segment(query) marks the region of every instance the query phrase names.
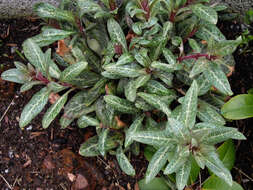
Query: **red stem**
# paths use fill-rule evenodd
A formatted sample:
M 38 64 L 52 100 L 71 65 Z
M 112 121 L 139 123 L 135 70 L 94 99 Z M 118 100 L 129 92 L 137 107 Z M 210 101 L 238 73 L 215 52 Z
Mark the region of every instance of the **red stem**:
M 193 36 L 194 36 L 198 29 L 196 28 L 194 28 L 191 32 L 183 41 L 183 43 L 186 43 L 190 37 L 191 38 Z
M 150 16 L 150 9 L 148 0 L 142 0 L 141 5 L 143 10 L 146 12 L 145 17 L 147 21 L 149 20 Z
M 35 77 L 35 79 L 40 81 L 44 83 L 44 84 L 48 84 L 50 82 L 47 78 L 43 77 L 42 73 L 40 72 L 38 72 Z
M 217 58 L 217 56 L 206 54 L 201 53 L 197 53 L 197 54 L 185 56 L 182 56 L 177 59 L 180 63 L 181 62 L 184 60 L 193 59 L 199 59 L 201 57 L 206 57 L 206 59 L 211 60 L 213 60 Z

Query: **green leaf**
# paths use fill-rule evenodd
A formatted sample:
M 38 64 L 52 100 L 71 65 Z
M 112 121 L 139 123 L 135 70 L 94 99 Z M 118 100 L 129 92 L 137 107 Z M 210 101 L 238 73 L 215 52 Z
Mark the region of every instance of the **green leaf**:
M 30 80 L 28 75 L 26 74 L 25 74 L 19 70 L 17 69 L 10 69 L 6 71 L 5 71 L 1 74 L 1 78 L 4 80 L 17 83 L 22 84 L 23 84 L 29 81 Z
M 132 102 L 134 102 L 136 98 L 137 94 L 137 90 L 135 81 L 130 79 L 126 86 L 125 85 L 125 89 L 124 93 L 125 91 L 125 96 L 127 99 L 128 100 Z
M 244 140 L 247 138 L 235 128 L 227 127 L 219 127 L 221 128 L 210 129 L 209 133 L 204 136 L 206 138 L 201 138 L 203 139 L 203 143 L 209 144 L 213 144 L 213 145 L 224 141 L 230 139 L 230 138 L 240 140 Z
M 189 159 L 188 161 L 184 163 L 176 174 L 176 183 L 178 190 L 183 190 L 184 188 L 187 184 L 188 179 L 190 175 L 191 167 L 191 162 Z
M 151 79 L 151 75 L 149 74 L 144 74 L 146 75 L 142 75 L 135 79 L 135 88 L 137 89 L 143 86 Z
M 14 61 L 14 63 L 16 67 L 20 72 L 24 73 L 28 73 L 28 69 L 26 65 L 20 62 L 16 61 Z
M 206 23 L 204 25 L 203 23 L 203 27 L 202 25 L 195 34 L 197 37 L 203 40 L 208 41 L 211 39 L 213 39 L 217 41 L 221 41 L 226 40 L 225 36 L 222 33 L 215 25 Z
M 85 128 L 89 126 L 99 126 L 99 124 L 100 124 L 98 120 L 88 116 L 84 115 L 82 115 L 78 120 L 78 127 L 81 128 Z
M 201 52 L 201 48 L 197 42 L 196 40 L 190 38 L 189 41 L 188 39 L 189 44 L 195 53 L 200 53 Z
M 39 85 L 44 83 L 40 81 L 30 81 L 25 83 L 21 86 L 20 91 L 20 92 L 24 92 L 29 90 L 35 85 Z
M 97 156 L 99 155 L 98 144 L 98 136 L 94 136 L 94 137 L 89 138 L 87 141 L 82 144 L 79 150 L 79 154 L 86 157 L 90 157 Z
M 87 67 L 88 63 L 83 61 L 76 63 L 71 65 L 64 70 L 61 74 L 60 79 L 61 81 L 65 81 L 67 82 L 72 80 L 77 76 Z
M 163 54 L 165 58 L 168 63 L 169 64 L 173 64 L 171 65 L 176 64 L 177 61 L 174 55 L 169 49 L 165 48 L 163 50 Z
M 99 135 L 98 145 L 98 149 L 102 156 L 105 156 L 106 152 L 106 143 L 108 136 L 108 134 L 110 130 L 108 129 L 103 129 L 101 133 Z
M 186 141 L 187 139 L 187 134 L 189 134 L 188 128 L 184 126 L 184 124 L 177 120 L 172 118 L 168 118 L 167 127 L 166 125 L 166 130 L 170 133 L 176 136 L 177 139 L 179 139 L 179 141 Z
M 99 5 L 99 4 L 92 0 L 78 0 L 77 3 L 78 6 L 80 10 L 80 16 L 81 18 L 84 14 L 93 13 L 94 13 L 102 11 L 102 9 Z
M 75 23 L 75 19 L 73 14 L 71 12 L 59 9 L 48 3 L 37 3 L 34 7 L 35 12 L 38 16 L 42 18 L 55 19 L 61 21 L 67 21 L 73 23 Z
M 171 136 L 166 133 L 166 131 L 157 131 L 151 130 L 149 131 L 138 131 L 133 134 L 132 135 L 132 139 L 135 141 L 145 144 L 151 145 L 157 147 L 165 146 L 169 146 L 171 144 L 176 142 L 176 140 L 171 137 Z
M 217 152 L 221 161 L 223 162 L 224 166 L 230 170 L 233 168 L 235 160 L 235 146 L 232 140 L 231 139 L 225 142 L 220 146 L 219 147 L 217 150 Z
M 151 94 L 161 95 L 162 96 L 171 96 L 172 98 L 176 96 L 175 93 L 175 91 L 167 88 L 161 83 L 155 80 L 150 80 L 146 83 L 145 88 L 146 86 L 146 91 Z
M 164 173 L 165 175 L 174 173 L 175 172 L 179 171 L 180 168 L 184 165 L 188 158 L 190 154 L 189 148 L 187 147 L 186 147 L 181 150 L 180 150 L 174 154 L 173 158 L 169 161 L 169 163 L 166 167 L 164 171 Z
M 204 183 L 203 186 L 203 190 L 243 190 L 243 188 L 239 184 L 234 181 L 233 182 L 232 186 L 227 185 L 229 184 L 224 183 L 224 181 L 216 176 L 212 175 L 214 176 L 209 177 Z
M 64 86 L 56 82 L 52 81 L 46 86 L 49 88 L 49 89 L 55 93 L 61 92 L 62 91 L 70 87 L 67 86 Z
M 142 125 L 142 122 L 144 118 L 144 115 L 139 115 L 141 116 L 138 116 L 127 130 L 126 129 L 125 136 L 125 147 L 126 147 L 130 146 L 133 142 L 133 140 L 132 135 L 139 130 Z
M 153 189 L 158 190 L 170 190 L 170 189 L 165 181 L 165 179 L 157 177 L 155 178 L 154 178 L 148 183 L 145 182 L 145 179 L 140 180 L 138 183 L 140 190 L 155 190 Z
M 119 147 L 116 152 L 116 157 L 120 167 L 125 174 L 126 172 L 126 174 L 131 176 L 135 176 L 135 171 L 133 167 L 124 153 L 122 149 L 122 147 Z
M 21 114 L 20 121 L 19 120 L 19 125 L 22 129 L 23 128 L 28 124 L 29 124 L 31 120 L 39 114 L 47 103 L 49 97 L 50 91 L 49 92 L 48 88 L 45 87 L 40 90 L 40 91 L 36 93 L 24 108 Z
M 218 18 L 217 12 L 212 8 L 207 6 L 205 6 L 201 4 L 195 4 L 197 5 L 193 5 L 192 8 L 193 13 L 201 19 L 203 19 L 203 20 L 211 23 L 215 25 L 217 24 Z
M 238 95 L 229 100 L 222 108 L 221 111 L 224 117 L 228 119 L 238 120 L 240 119 L 244 119 L 248 118 L 253 117 L 253 94 L 241 94 L 243 95 Z
M 144 67 L 148 67 L 151 63 L 151 61 L 148 56 L 148 50 L 143 48 L 141 50 L 136 52 L 135 54 L 135 58 L 138 63 Z
M 120 25 L 119 25 L 117 21 L 116 21 L 112 18 L 110 18 L 107 22 L 107 27 L 111 40 L 115 43 L 121 44 L 123 48 L 124 52 L 127 52 L 127 45 L 125 36 L 122 30 Z
M 182 64 L 176 63 L 177 64 L 172 64 L 162 63 L 157 61 L 153 61 L 155 62 L 152 62 L 151 67 L 152 67 L 161 71 L 164 71 L 170 73 L 177 70 L 181 70 L 182 68 Z
M 213 107 L 213 106 L 203 101 L 198 100 L 198 108 L 197 115 L 200 120 L 204 122 L 215 123 L 221 125 L 225 125 L 226 121 L 223 118 Z
M 189 77 L 192 78 L 201 73 L 207 70 L 208 68 L 209 62 L 210 61 L 205 58 L 201 58 L 199 59 L 195 62 L 193 67 L 190 73 Z
M 140 96 L 143 99 L 149 104 L 162 111 L 168 116 L 171 114 L 171 111 L 168 106 L 166 102 L 162 100 L 160 96 L 155 95 L 141 92 L 136 95 Z
M 192 85 L 191 86 L 188 90 L 184 98 L 182 105 L 182 109 L 183 111 L 181 117 L 182 115 L 182 120 L 184 123 L 187 128 L 192 129 L 195 123 L 196 119 L 197 109 L 198 91 L 198 85 L 196 81 L 193 81 Z
M 171 146 L 167 145 L 168 146 L 161 146 L 161 148 L 159 148 L 153 156 L 150 162 L 149 163 L 146 173 L 145 180 L 146 183 L 149 183 L 152 179 L 156 178 L 155 177 L 164 166 L 166 164 L 170 150 L 171 150 Z
M 138 112 L 138 110 L 134 105 L 133 103 L 129 101 L 118 97 L 113 95 L 108 95 L 104 96 L 104 99 L 106 103 L 116 110 L 123 113 L 133 114 Z
M 228 169 L 226 168 L 225 167 L 218 157 L 218 156 L 215 152 L 211 152 L 209 153 L 203 157 L 205 164 L 213 173 L 222 179 L 230 186 L 232 186 L 233 182 L 232 177 Z
M 42 120 L 42 124 L 43 128 L 48 128 L 51 123 L 56 117 L 60 112 L 67 100 L 68 96 L 68 94 L 72 91 L 70 90 L 67 92 L 62 96 L 52 105 L 51 106 L 47 111 L 44 116 Z
M 22 44 L 24 53 L 26 57 L 32 65 L 33 65 L 45 76 L 46 76 L 46 72 L 47 64 L 46 59 L 43 52 L 42 51 L 38 45 L 31 39 L 28 39 Z
M 120 57 L 116 63 L 116 65 L 121 66 L 119 65 L 123 65 L 134 62 L 134 58 L 131 54 L 127 53 L 124 53 L 124 54 L 120 56 Z
M 75 34 L 76 33 L 72 31 L 68 31 L 52 28 L 48 28 L 44 30 L 40 34 L 32 37 L 31 39 L 40 47 L 48 46 L 49 45 L 59 40 L 65 39 L 66 38 L 71 35 Z
M 220 92 L 230 96 L 234 94 L 233 93 L 230 86 L 229 82 L 225 74 L 222 70 L 219 65 L 213 62 L 214 63 L 210 65 L 209 69 L 204 72 L 205 77 L 217 88 Z
M 221 41 L 216 44 L 215 44 L 214 48 L 215 54 L 224 56 L 232 54 L 236 49 L 242 42 L 242 40 L 240 36 L 237 40 L 227 40 Z

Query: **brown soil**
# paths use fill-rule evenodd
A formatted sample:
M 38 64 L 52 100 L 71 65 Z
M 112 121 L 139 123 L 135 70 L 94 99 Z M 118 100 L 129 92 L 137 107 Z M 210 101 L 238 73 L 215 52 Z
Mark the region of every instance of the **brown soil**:
M 17 190 L 23 190 L 27 189 L 36 190 L 58 190 L 70 190 L 76 188 L 75 178 L 81 179 L 88 183 L 87 187 L 82 189 L 88 190 L 103 189 L 111 190 L 116 189 L 125 190 L 138 189 L 134 187 L 136 182 L 143 177 L 147 163 L 142 153 L 139 157 L 131 157 L 131 161 L 137 171 L 137 177 L 130 177 L 122 173 L 114 157 L 109 156 L 106 158 L 99 157 L 95 158 L 84 158 L 78 155 L 78 150 L 80 145 L 84 140 L 86 135 L 92 133 L 91 128 L 85 129 L 78 129 L 75 124 L 64 130 L 61 130 L 57 119 L 48 130 L 44 130 L 41 126 L 41 119 L 45 111 L 41 112 L 26 129 L 21 130 L 18 125 L 19 116 L 23 108 L 32 96 L 39 88 L 35 88 L 25 93 L 19 93 L 19 85 L 0 80 L 0 184 L 0 190 L 6 190 L 10 188 Z M 40 20 L 11 20 L 9 21 L 0 21 L 0 73 L 14 66 L 12 61 L 17 60 L 25 62 L 14 50 L 22 51 L 21 44 L 25 39 L 38 33 L 40 29 Z M 252 156 L 253 148 L 253 138 L 252 127 L 250 124 L 251 120 L 245 120 L 232 123 L 247 136 L 248 140 L 241 142 L 237 142 L 237 160 L 234 168 L 232 171 L 234 179 L 237 181 L 247 190 L 253 189 L 253 160 Z M 231 78 L 231 83 L 233 90 L 236 94 L 245 93 L 248 89 L 253 87 L 253 71 L 252 54 L 241 55 L 237 52 L 235 56 L 237 63 L 235 72 Z M 230 31 L 229 26 L 223 25 L 220 27 L 226 32 Z

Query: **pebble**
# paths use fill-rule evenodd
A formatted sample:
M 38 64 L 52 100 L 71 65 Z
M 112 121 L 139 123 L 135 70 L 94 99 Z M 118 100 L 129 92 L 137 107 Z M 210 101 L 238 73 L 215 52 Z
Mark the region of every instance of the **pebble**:
M 76 190 L 80 190 L 85 188 L 89 185 L 87 180 L 83 175 L 79 174 L 77 174 L 77 177 L 75 182 L 74 187 Z

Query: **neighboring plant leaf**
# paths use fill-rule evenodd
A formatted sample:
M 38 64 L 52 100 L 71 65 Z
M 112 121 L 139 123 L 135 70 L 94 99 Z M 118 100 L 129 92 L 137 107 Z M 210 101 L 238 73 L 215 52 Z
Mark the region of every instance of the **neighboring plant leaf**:
M 222 144 L 217 150 L 217 152 L 221 161 L 223 162 L 224 166 L 230 170 L 233 168 L 235 160 L 236 155 L 235 154 L 235 146 L 232 140 L 231 139 L 227 141 Z
M 224 117 L 228 119 L 238 120 L 240 119 L 244 119 L 248 118 L 253 117 L 253 94 L 241 94 L 243 95 L 238 95 L 229 100 L 222 108 L 221 111 Z
M 163 178 L 161 178 L 157 177 L 153 179 L 148 183 L 145 182 L 145 179 L 140 180 L 138 183 L 140 190 L 155 190 L 153 189 L 158 190 L 170 190 L 170 189 Z

